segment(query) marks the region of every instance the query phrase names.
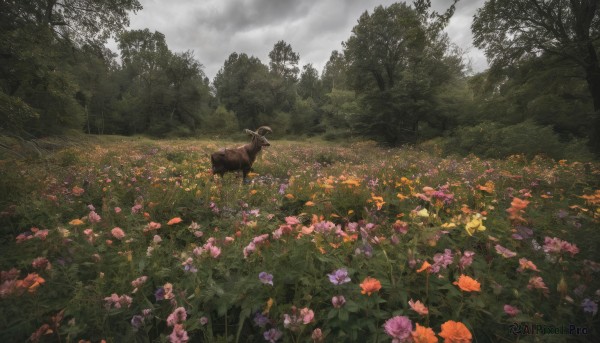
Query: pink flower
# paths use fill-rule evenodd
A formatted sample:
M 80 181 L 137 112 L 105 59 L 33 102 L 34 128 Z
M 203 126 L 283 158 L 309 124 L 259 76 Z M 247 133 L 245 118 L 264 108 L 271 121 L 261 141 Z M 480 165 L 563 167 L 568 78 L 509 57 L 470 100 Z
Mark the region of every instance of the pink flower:
M 182 307 L 178 307 L 168 316 L 167 321 L 168 326 L 174 326 L 174 325 L 183 323 L 187 318 L 187 314 L 184 308 Z
M 221 249 L 218 247 L 214 246 L 210 246 L 209 251 L 209 253 L 211 257 L 216 259 L 221 253 Z
M 42 240 L 45 240 L 48 235 L 49 231 L 47 229 L 41 230 L 37 230 L 36 228 L 36 231 L 33 230 L 35 228 L 32 228 L 32 233 L 33 232 L 35 232 L 34 236 L 36 238 L 38 238 Z
M 115 213 L 117 214 L 121 213 L 122 209 L 119 207 L 115 207 L 114 210 Z
M 567 242 L 555 237 L 553 238 L 545 237 L 543 250 L 547 253 L 552 253 L 559 254 L 564 251 L 569 253 L 573 256 L 579 252 L 578 247 L 574 244 Z
M 188 332 L 184 329 L 182 324 L 175 324 L 173 331 L 169 336 L 169 341 L 172 343 L 184 343 L 188 342 L 189 338 L 187 333 Z
M 300 315 L 304 324 L 308 324 L 314 320 L 314 312 L 308 308 L 304 308 L 300 310 Z
M 131 213 L 134 214 L 141 212 L 142 208 L 142 205 L 138 204 L 134 205 L 131 209 Z
M 290 217 L 286 217 L 285 220 L 287 225 L 295 225 L 300 224 L 300 222 L 297 217 L 293 216 L 288 216 Z
M 97 223 L 101 221 L 101 217 L 94 211 L 92 210 L 88 215 L 88 219 L 90 223 Z
M 34 259 L 32 263 L 32 266 L 37 269 L 51 270 L 51 265 L 47 258 L 43 257 L 39 257 L 35 259 Z
M 106 303 L 105 305 L 108 310 L 112 307 L 113 307 L 118 309 L 124 306 L 125 306 L 129 308 L 132 302 L 132 298 L 126 295 L 119 296 L 118 294 L 114 293 L 109 297 L 105 297 L 104 299 Z
M 146 225 L 146 226 L 143 230 L 143 232 L 147 232 L 160 229 L 162 224 L 154 222 L 151 221 L 150 223 Z
M 514 307 L 510 305 L 506 304 L 505 306 L 504 304 L 504 312 L 507 314 L 511 316 L 515 316 L 519 313 L 522 312 L 516 307 Z
M 138 278 L 131 282 L 131 284 L 134 288 L 138 288 L 140 287 L 147 281 L 148 277 L 146 276 L 142 276 Z
M 323 334 L 321 329 L 319 328 L 315 328 L 317 329 L 314 329 L 311 335 L 311 339 L 312 338 L 314 342 L 323 342 Z
M 527 286 L 528 289 L 539 289 L 541 290 L 543 294 L 547 296 L 549 294 L 549 290 L 547 286 L 545 284 L 542 278 L 543 277 L 536 276 L 532 277 L 531 277 Z
M 314 320 L 314 312 L 308 308 L 301 309 L 299 315 L 298 315 L 296 306 L 292 306 L 292 314 L 284 314 L 284 327 L 289 329 L 292 331 L 296 331 L 300 330 L 301 325 L 304 324 L 304 325 L 308 324 Z
M 256 250 L 256 246 L 255 243 L 251 242 L 243 249 L 243 254 L 245 259 L 246 258 L 252 253 Z
M 409 342 L 411 337 L 412 327 L 412 323 L 408 317 L 404 316 L 396 316 L 389 319 L 385 322 L 384 327 L 386 333 L 393 338 L 392 342 L 396 343 L 403 342 Z
M 499 254 L 500 254 L 505 258 L 509 258 L 513 257 L 517 255 L 516 252 L 510 251 L 510 250 L 506 248 L 501 246 L 502 245 L 497 244 L 495 247 L 496 252 Z
M 121 228 L 117 227 L 116 227 L 111 230 L 111 233 L 115 238 L 120 240 L 124 238 L 125 237 L 125 233 L 124 232 Z
M 470 251 L 465 251 L 460 259 L 459 264 L 460 267 L 464 269 L 465 268 L 471 265 L 473 261 L 473 257 L 475 254 L 474 252 Z
M 340 295 L 332 297 L 332 304 L 334 307 L 335 308 L 340 308 L 344 305 L 346 301 L 344 296 L 343 295 Z
M 424 304 L 417 300 L 415 303 L 412 299 L 408 302 L 408 303 L 412 310 L 413 310 L 419 314 L 422 315 L 427 315 L 428 313 L 428 309 Z
M 519 265 L 520 265 L 517 271 L 522 272 L 525 270 L 530 269 L 534 271 L 539 271 L 534 263 L 529 260 L 525 258 L 520 258 L 519 261 Z

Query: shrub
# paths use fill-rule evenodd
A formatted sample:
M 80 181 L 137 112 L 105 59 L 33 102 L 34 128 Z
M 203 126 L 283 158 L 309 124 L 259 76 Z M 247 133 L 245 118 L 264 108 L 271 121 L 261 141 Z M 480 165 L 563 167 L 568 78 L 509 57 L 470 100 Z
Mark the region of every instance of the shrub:
M 450 137 L 445 139 L 444 147 L 447 153 L 454 153 L 465 155 L 472 153 L 478 156 L 489 158 L 503 158 L 511 155 L 520 154 L 530 157 L 540 154 L 559 159 L 591 160 L 593 156 L 580 141 L 562 142 L 550 126 L 540 126 L 531 121 L 526 121 L 518 124 L 506 126 L 493 122 L 485 122 L 475 126 L 458 128 Z

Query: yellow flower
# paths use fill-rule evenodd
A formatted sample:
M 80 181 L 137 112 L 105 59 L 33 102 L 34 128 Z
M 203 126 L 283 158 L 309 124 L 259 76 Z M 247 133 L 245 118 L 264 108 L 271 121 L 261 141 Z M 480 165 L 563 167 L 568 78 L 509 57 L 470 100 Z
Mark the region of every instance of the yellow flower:
M 427 209 L 425 208 L 422 209 L 417 212 L 417 216 L 425 218 L 428 218 L 429 217 L 429 213 Z
M 269 298 L 266 304 L 266 306 L 263 312 L 262 311 L 263 315 L 265 315 L 269 314 L 271 307 L 273 306 L 273 302 L 274 302 L 272 298 Z
M 357 179 L 349 179 L 347 180 L 342 182 L 342 184 L 345 184 L 351 186 L 360 186 L 360 181 Z
M 476 215 L 472 217 L 471 221 L 466 224 L 465 228 L 468 234 L 471 236 L 477 231 L 484 231 L 487 229 L 486 228 L 483 224 L 483 218 L 480 214 L 476 214 Z
M 385 202 L 383 198 L 384 197 L 379 196 L 375 196 L 372 192 L 372 201 L 374 201 L 377 207 L 377 210 L 381 210 L 382 207 Z

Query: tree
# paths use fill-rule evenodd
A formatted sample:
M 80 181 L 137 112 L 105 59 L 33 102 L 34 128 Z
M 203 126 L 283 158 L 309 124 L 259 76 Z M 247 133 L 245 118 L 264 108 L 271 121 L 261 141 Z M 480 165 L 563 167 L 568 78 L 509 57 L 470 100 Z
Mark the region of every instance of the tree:
M 475 46 L 484 49 L 488 58 L 492 61 L 492 67 L 501 68 L 531 55 L 538 56 L 545 54 L 555 55 L 576 64 L 584 71 L 588 89 L 592 99 L 595 112 L 590 121 L 594 131 L 592 135 L 592 146 L 596 153 L 600 153 L 600 65 L 598 59 L 598 51 L 600 47 L 600 2 L 596 0 L 531 0 L 497 1 L 489 0 L 477 11 L 472 26 Z
M 128 13 L 142 8 L 137 0 L 84 0 L 80 1 L 42 0 L 19 1 L 15 0 L 1 0 L 0 5 L 0 94 L 0 101 L 9 103 L 0 105 L 0 123 L 0 127 L 11 133 L 25 136 L 29 134 L 42 135 L 63 133 L 66 129 L 81 129 L 84 121 L 85 106 L 89 98 L 89 93 L 78 84 L 80 80 L 73 66 L 79 62 L 74 57 L 90 56 L 83 51 L 88 48 L 95 49 L 101 47 L 108 37 L 124 29 L 129 24 Z
M 348 89 L 347 78 L 348 66 L 343 54 L 334 49 L 331 54 L 329 59 L 324 68 L 321 79 L 324 88 L 329 92 L 335 89 L 339 89 L 343 90 Z
M 174 54 L 168 48 L 163 34 L 159 32 L 151 32 L 146 29 L 125 32 L 119 36 L 119 44 L 125 76 L 124 95 L 121 99 L 120 110 L 127 119 L 128 133 L 140 133 L 144 132 L 161 136 L 169 133 L 179 135 L 189 135 L 194 133 L 198 128 L 202 115 L 210 111 L 208 107 L 210 100 L 209 88 L 201 64 L 195 60 L 191 52 L 178 53 Z
M 291 45 L 282 40 L 274 44 L 273 50 L 269 54 L 271 71 L 277 75 L 288 81 L 296 82 L 299 71 L 298 64 L 299 58 L 299 54 L 293 51 Z
M 52 29 L 57 36 L 74 42 L 78 45 L 88 44 L 100 46 L 111 36 L 125 29 L 129 24 L 128 13 L 143 9 L 138 0 L 36 0 L 23 1 L 19 0 L 2 0 L 1 9 L 8 12 L 8 16 L 21 25 L 26 24 L 32 24 Z
M 259 115 L 262 114 L 272 115 L 276 107 L 276 96 L 273 90 L 273 81 L 267 67 L 257 58 L 253 56 L 249 57 L 246 53 L 239 54 L 234 52 L 228 58 L 217 74 L 213 83 L 215 87 L 217 97 L 221 103 L 229 110 L 235 113 L 241 126 L 245 128 L 257 127 L 265 123 L 259 123 Z
M 310 64 L 306 64 L 303 68 L 297 88 L 298 94 L 302 99 L 312 98 L 313 100 L 318 101 L 320 100 L 322 90 L 321 83 L 319 79 L 318 71 Z
M 427 1 L 417 1 L 414 9 L 404 3 L 396 3 L 387 7 L 377 6 L 371 15 L 367 12 L 362 14 L 350 37 L 344 44 L 344 57 L 348 64 L 349 83 L 359 97 L 363 111 L 356 119 L 356 130 L 368 136 L 390 144 L 398 144 L 418 140 L 419 124 L 437 113 L 435 93 L 441 86 L 460 75 L 462 66 L 460 56 L 450 49 L 448 38 L 441 30 L 448 19 L 454 5 L 443 15 L 427 12 L 429 5 Z

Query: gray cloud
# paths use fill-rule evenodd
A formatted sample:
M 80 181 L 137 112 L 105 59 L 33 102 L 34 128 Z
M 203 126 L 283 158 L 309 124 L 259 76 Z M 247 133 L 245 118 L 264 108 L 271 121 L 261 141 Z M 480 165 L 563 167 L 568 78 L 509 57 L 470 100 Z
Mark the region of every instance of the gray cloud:
M 164 33 L 170 50 L 177 52 L 193 50 L 196 57 L 205 67 L 205 72 L 211 80 L 232 52 L 245 53 L 258 57 L 266 64 L 268 60 L 268 55 L 277 41 L 283 40 L 290 44 L 294 50 L 300 54 L 300 66 L 311 62 L 320 72 L 333 50 L 342 50 L 341 42 L 347 40 L 360 15 L 366 10 L 370 12 L 378 5 L 388 6 L 395 1 L 387 0 L 330 0 L 314 1 L 288 0 L 204 0 L 173 0 L 168 2 L 159 0 L 140 0 L 144 9 L 131 17 L 131 29 L 147 29 Z M 474 71 L 481 71 L 488 67 L 482 52 L 473 47 L 470 27 L 475 10 L 482 5 L 483 0 L 463 0 L 458 3 L 455 14 L 446 30 L 451 40 L 467 53 L 466 58 L 470 60 Z M 433 8 L 441 12 L 450 5 L 452 0 L 432 0 Z

